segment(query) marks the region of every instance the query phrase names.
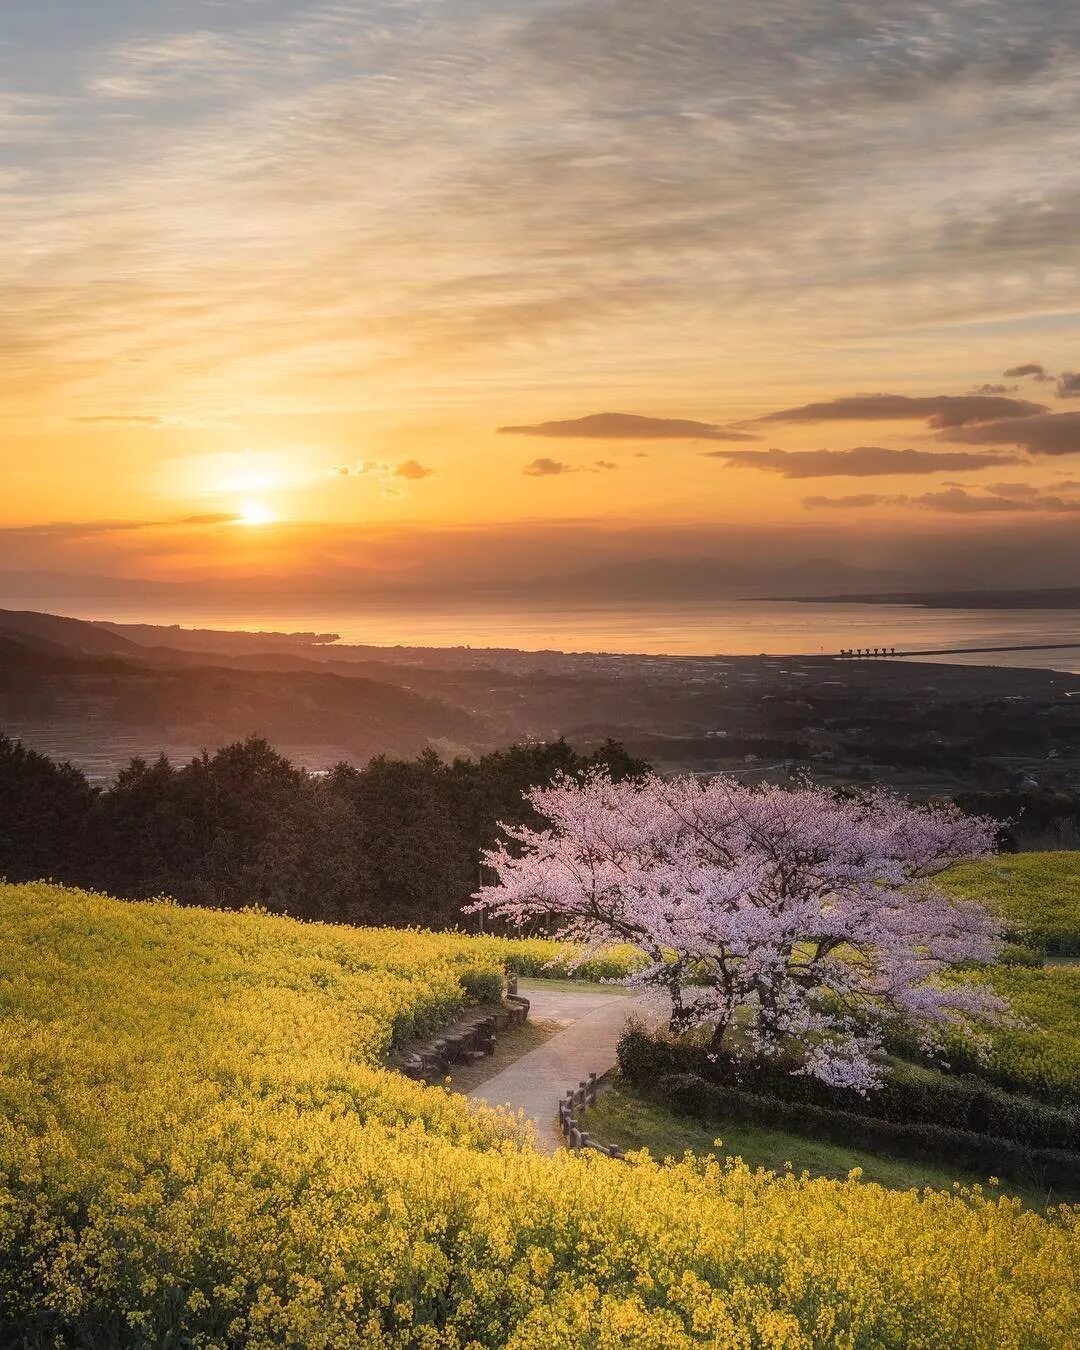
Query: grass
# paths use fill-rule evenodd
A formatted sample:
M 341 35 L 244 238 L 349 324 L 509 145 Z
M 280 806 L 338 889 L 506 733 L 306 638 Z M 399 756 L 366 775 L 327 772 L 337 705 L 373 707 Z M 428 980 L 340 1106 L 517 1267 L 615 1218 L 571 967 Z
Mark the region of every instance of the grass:
M 579 993 L 595 993 L 622 996 L 637 992 L 621 985 L 604 984 L 582 980 L 564 979 L 550 979 L 534 977 L 519 977 L 518 986 L 520 994 L 527 997 L 530 990 L 543 991 Z
M 748 1166 L 781 1173 L 789 1170 L 841 1181 L 854 1169 L 862 1169 L 862 1180 L 897 1190 L 932 1188 L 949 1191 L 956 1182 L 964 1186 L 987 1183 L 986 1177 L 872 1153 L 805 1136 L 734 1122 L 706 1123 L 674 1113 L 628 1086 L 618 1084 L 603 1095 L 585 1114 L 582 1124 L 602 1142 L 630 1151 L 646 1148 L 655 1159 L 680 1158 L 688 1151 L 695 1154 L 740 1157 Z M 1042 1211 L 1047 1205 L 1047 1194 L 1009 1182 L 1000 1192 L 1020 1197 L 1031 1208 Z

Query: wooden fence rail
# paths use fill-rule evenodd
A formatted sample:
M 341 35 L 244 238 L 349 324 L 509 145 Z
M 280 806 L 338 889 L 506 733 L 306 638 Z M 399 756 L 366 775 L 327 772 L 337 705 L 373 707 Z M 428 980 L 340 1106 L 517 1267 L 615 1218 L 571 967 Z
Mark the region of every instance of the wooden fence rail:
M 594 1104 L 606 1085 L 606 1075 L 598 1077 L 597 1073 L 590 1073 L 587 1079 L 581 1081 L 576 1088 L 570 1090 L 559 1100 L 558 1113 L 561 1132 L 571 1150 L 576 1151 L 593 1150 L 611 1158 L 625 1160 L 625 1152 L 613 1145 L 605 1145 L 581 1127 L 577 1114 Z

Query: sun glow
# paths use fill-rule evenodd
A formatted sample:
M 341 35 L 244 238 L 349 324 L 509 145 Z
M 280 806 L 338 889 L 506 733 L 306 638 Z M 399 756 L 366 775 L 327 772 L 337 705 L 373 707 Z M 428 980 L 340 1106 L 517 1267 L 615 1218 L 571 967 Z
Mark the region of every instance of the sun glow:
M 237 515 L 238 523 L 250 527 L 267 525 L 273 523 L 277 518 L 274 512 L 264 505 L 257 502 L 246 502 L 240 508 Z

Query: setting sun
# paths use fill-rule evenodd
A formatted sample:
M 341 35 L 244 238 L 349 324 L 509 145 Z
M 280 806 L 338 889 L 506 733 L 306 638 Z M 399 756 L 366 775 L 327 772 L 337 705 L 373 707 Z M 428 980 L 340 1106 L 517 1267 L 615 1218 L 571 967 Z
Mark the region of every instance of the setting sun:
M 277 518 L 274 512 L 264 505 L 256 502 L 246 502 L 240 509 L 237 516 L 238 523 L 250 527 L 267 525 L 273 523 Z

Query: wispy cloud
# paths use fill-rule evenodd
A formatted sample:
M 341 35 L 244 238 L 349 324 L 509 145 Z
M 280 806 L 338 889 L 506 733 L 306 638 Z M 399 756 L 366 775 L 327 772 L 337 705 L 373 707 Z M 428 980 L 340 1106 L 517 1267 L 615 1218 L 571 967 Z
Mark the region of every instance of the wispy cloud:
M 370 380 L 437 387 L 458 372 L 520 394 L 522 354 L 577 388 L 595 388 L 615 369 L 622 388 L 666 371 L 722 372 L 735 385 L 746 351 L 787 361 L 841 337 L 855 356 L 884 333 L 908 352 L 929 324 L 1036 323 L 1079 287 L 1076 208 L 1080 186 L 1072 113 L 1080 57 L 1080 20 L 1066 0 L 1038 0 L 1018 19 L 1012 0 L 880 0 L 808 5 L 798 0 L 615 0 L 520 6 L 490 3 L 257 5 L 221 0 L 184 25 L 182 7 L 149 7 L 137 26 L 111 7 L 90 7 L 77 29 L 45 35 L 29 54 L 59 72 L 50 94 L 15 87 L 0 127 L 35 147 L 26 186 L 2 207 L 10 385 L 25 395 L 101 381 L 121 395 L 160 381 L 189 403 L 213 408 L 360 406 Z
M 958 427 L 944 433 L 942 438 L 957 443 L 1019 447 L 1036 456 L 1054 456 L 1080 453 L 1080 412 L 1046 413 L 1030 417 L 1006 419 L 979 426 Z
M 237 523 L 242 517 L 234 512 L 224 513 L 207 513 L 171 518 L 124 520 L 59 521 L 19 526 L 0 526 L 0 534 L 29 539 L 78 539 L 96 536 L 106 536 L 153 530 L 182 529 L 194 527 L 210 527 Z
M 914 496 L 901 494 L 860 494 L 841 496 L 808 496 L 803 499 L 803 505 L 810 510 L 832 509 L 855 510 L 881 506 L 900 507 L 952 515 L 1000 515 L 1039 514 L 1052 516 L 1080 514 L 1080 497 L 1070 497 L 1021 484 L 998 485 L 982 493 L 955 486 Z
M 571 464 L 548 457 L 539 457 L 527 463 L 522 470 L 523 475 L 530 477 L 551 477 L 584 472 L 603 473 L 618 470 L 617 462 L 601 459 L 595 460 L 588 464 Z
M 861 493 L 836 496 L 815 495 L 803 497 L 803 505 L 809 509 L 828 509 L 857 510 L 888 503 L 894 499 L 887 496 L 871 493 Z
M 926 420 L 931 428 L 951 428 L 1009 418 L 1029 417 L 1046 411 L 1045 405 L 1001 396 L 977 394 L 967 395 L 916 397 L 894 394 L 869 394 L 840 397 L 773 412 L 761 418 L 762 422 L 811 423 L 851 421 L 877 421 Z
M 988 453 L 926 451 L 914 449 L 895 449 L 873 446 L 861 446 L 846 450 L 786 451 L 781 449 L 705 451 L 707 456 L 721 459 L 730 466 L 756 469 L 790 479 L 800 479 L 843 476 L 858 477 L 928 474 L 972 471 L 1015 463 L 1018 457 Z
M 1029 362 L 1017 365 L 1005 370 L 1003 374 L 1005 378 L 1031 378 L 1040 382 L 1052 381 L 1053 377 L 1041 363 Z
M 715 424 L 685 419 L 653 417 L 621 413 L 602 413 L 564 420 L 549 421 L 533 424 L 498 427 L 499 433 L 542 437 L 617 440 L 683 440 L 750 441 L 758 438 L 748 432 Z
M 70 419 L 71 421 L 79 424 L 92 425 L 103 424 L 151 426 L 164 426 L 162 419 L 156 416 L 144 415 L 112 414 L 81 416 Z
M 394 477 L 417 481 L 431 476 L 434 471 L 413 458 L 394 465 L 380 460 L 359 460 L 351 464 L 338 465 L 333 468 L 332 473 L 338 477 L 371 478 L 384 479 Z

